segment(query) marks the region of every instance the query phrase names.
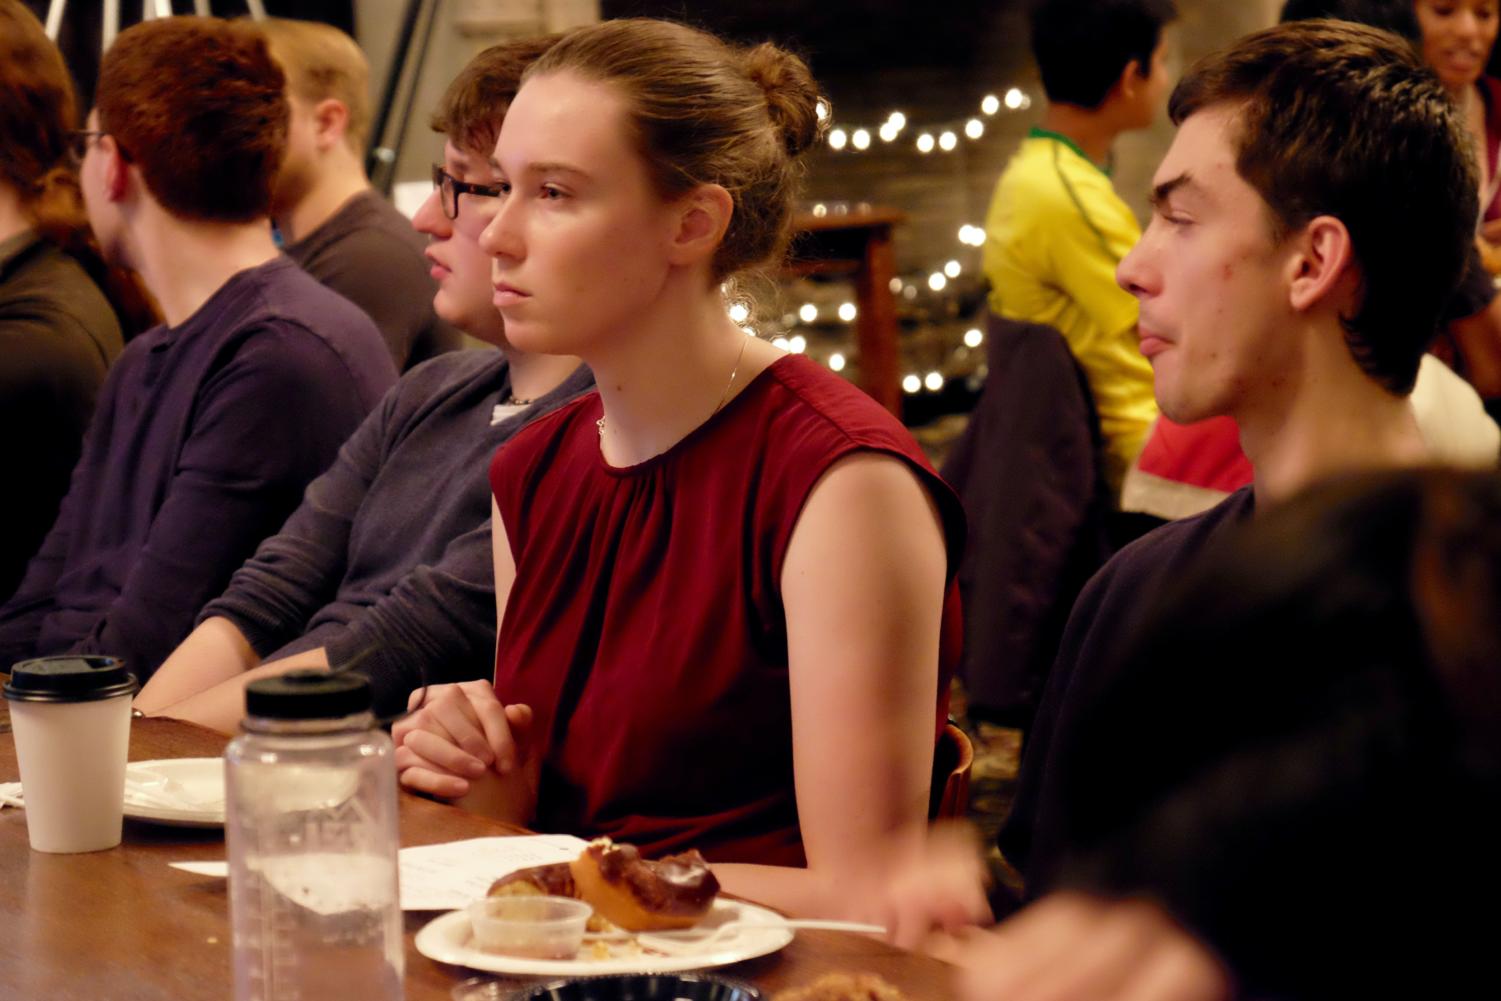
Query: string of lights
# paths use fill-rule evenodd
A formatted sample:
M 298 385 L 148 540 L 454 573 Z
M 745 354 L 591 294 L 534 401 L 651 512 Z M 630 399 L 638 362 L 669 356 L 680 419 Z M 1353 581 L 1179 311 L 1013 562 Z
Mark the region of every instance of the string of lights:
M 912 142 L 919 153 L 951 152 L 958 148 L 961 137 L 970 141 L 980 140 L 986 132 L 985 120 L 1005 109 L 1014 113 L 1031 108 L 1031 97 L 1019 87 L 1011 87 L 1001 96 L 987 94 L 981 101 L 978 116 L 909 128 L 910 122 L 901 110 L 892 110 L 878 126 L 830 122 L 831 108 L 827 101 L 820 100 L 817 107 L 819 118 L 830 125 L 825 140 L 829 148 L 836 152 L 864 152 L 871 149 L 875 140 L 888 144 L 896 142 L 906 131 L 913 134 Z

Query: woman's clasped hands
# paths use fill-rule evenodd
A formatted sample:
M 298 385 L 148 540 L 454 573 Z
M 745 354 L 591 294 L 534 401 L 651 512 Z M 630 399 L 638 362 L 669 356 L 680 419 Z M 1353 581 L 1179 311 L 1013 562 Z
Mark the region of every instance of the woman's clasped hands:
M 475 794 L 496 779 L 524 780 L 531 757 L 532 708 L 523 704 L 503 705 L 488 681 L 480 680 L 440 685 L 415 691 L 409 700 L 409 714 L 392 727 L 399 781 L 404 788 L 440 798 L 457 799 Z

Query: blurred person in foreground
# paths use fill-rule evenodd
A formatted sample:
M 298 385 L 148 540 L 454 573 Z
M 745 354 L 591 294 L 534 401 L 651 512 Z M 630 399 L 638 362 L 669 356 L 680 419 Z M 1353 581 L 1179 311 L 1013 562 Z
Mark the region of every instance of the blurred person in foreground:
M 378 713 L 391 716 L 405 707 L 410 693 L 426 684 L 488 678 L 493 670 L 496 624 L 486 461 L 516 431 L 587 389 L 593 381 L 575 357 L 523 354 L 507 344 L 503 319 L 492 301 L 489 258 L 476 241 L 498 205 L 495 170 L 488 160 L 524 68 L 554 41 L 552 37 L 501 44 L 481 52 L 452 82 L 433 115 L 431 127 L 445 137 L 442 165 L 434 170 L 435 189 L 413 218 L 413 225 L 432 240 L 426 252 L 439 283 L 434 306 L 441 318 L 499 350 L 453 352 L 431 360 L 404 376 L 341 450 L 333 466 L 311 484 L 300 508 L 232 579 L 228 590 L 201 611 L 198 625 L 136 699 L 136 708 L 233 731 L 244 713 L 243 687 L 253 679 L 299 667 L 351 666 L 371 679 Z
M 1408 397 L 1442 310 L 1458 281 L 1474 219 L 1475 173 L 1462 127 L 1447 95 L 1409 47 L 1387 32 L 1344 22 L 1307 20 L 1253 34 L 1194 65 L 1172 95 L 1169 112 L 1180 130 L 1154 178 L 1154 216 L 1141 242 L 1122 263 L 1118 279 L 1140 300 L 1142 351 L 1152 360 L 1156 396 L 1165 416 L 1185 424 L 1220 414 L 1235 418 L 1255 480 L 1206 513 L 1163 526 L 1120 552 L 1087 585 L 1072 613 L 1022 764 L 1016 803 L 1001 832 L 1001 850 L 1024 874 L 1028 898 L 1052 888 L 1061 842 L 1059 823 L 1073 801 L 1095 791 L 1062 785 L 1055 769 L 1061 749 L 1088 737 L 1077 715 L 1089 691 L 1109 680 L 1115 649 L 1153 608 L 1157 597 L 1218 536 L 1323 477 L 1354 471 L 1420 465 L 1431 458 Z
M 78 117 L 74 89 L 60 53 L 46 37 L 40 22 L 17 0 L 0 0 L 0 229 L 0 428 L 7 429 L 0 450 L 0 465 L 15 479 L 6 504 L 10 513 L 0 545 L 0 603 L 13 593 L 56 516 L 108 367 L 122 350 L 124 338 L 156 323 L 149 300 L 133 277 L 102 262 L 89 230 L 69 149 Z
M 1169 85 L 1164 28 L 1178 16 L 1174 0 L 1039 0 L 1031 11 L 1031 47 L 1049 101 L 1041 125 L 1032 129 L 998 180 L 987 214 L 984 270 L 991 287 L 990 310 L 1004 318 L 1053 326 L 1064 337 L 1090 388 L 1104 446 L 1104 473 L 1112 498 L 1119 498 L 1124 473 L 1139 453 L 1158 410 L 1152 396 L 1151 368 L 1136 346 L 1137 303 L 1114 282 L 1116 266 L 1141 236 L 1138 220 L 1115 190 L 1110 175 L 1115 140 L 1124 132 L 1149 127 L 1159 114 Z
M 194 615 L 297 504 L 306 485 L 333 461 L 338 448 L 394 381 L 395 371 L 369 318 L 279 254 L 267 218 L 271 183 L 285 143 L 287 115 L 283 77 L 253 29 L 210 18 L 167 18 L 144 23 L 121 33 L 102 61 L 97 99 L 84 136 L 81 184 L 89 219 L 107 260 L 136 270 L 161 307 L 165 322 L 133 338 L 109 373 L 61 512 L 16 593 L 0 611 L 0 665 L 39 654 L 95 653 L 121 656 L 143 682 L 192 628 Z
M 963 1001 L 1032 1001 L 1064 997 L 1085 1001 L 1210 1001 L 1224 998 L 1461 997 L 1490 981 L 1501 868 L 1493 848 L 1501 836 L 1501 592 L 1501 475 L 1427 470 L 1360 475 L 1321 484 L 1217 544 L 1194 570 L 1170 588 L 1161 608 L 1121 657 L 1122 669 L 1096 689 L 1064 767 L 1068 783 L 1089 793 L 1069 800 L 1059 890 L 991 932 L 975 936 L 960 956 Z
M 371 126 L 368 62 L 355 41 L 339 29 L 318 22 L 273 18 L 254 22 L 286 76 L 289 117 L 287 148 L 272 190 L 272 215 L 286 254 L 316 279 L 357 305 L 376 323 L 400 372 L 461 345 L 460 332 L 433 310 L 435 288 L 424 253 L 424 240 L 394 206 L 371 187 L 363 164 Z

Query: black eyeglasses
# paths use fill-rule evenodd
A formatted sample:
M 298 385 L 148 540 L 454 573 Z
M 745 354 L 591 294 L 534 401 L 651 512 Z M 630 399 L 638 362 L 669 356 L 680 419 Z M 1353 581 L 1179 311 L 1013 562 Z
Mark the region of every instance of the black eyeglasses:
M 499 187 L 462 181 L 452 176 L 440 165 L 434 164 L 432 168 L 432 177 L 433 183 L 440 193 L 440 203 L 445 216 L 451 220 L 456 220 L 458 215 L 458 201 L 461 194 L 469 194 L 486 198 L 497 198 L 503 193 Z
M 67 139 L 67 151 L 75 166 L 81 165 L 91 144 L 108 133 L 98 130 L 70 130 Z

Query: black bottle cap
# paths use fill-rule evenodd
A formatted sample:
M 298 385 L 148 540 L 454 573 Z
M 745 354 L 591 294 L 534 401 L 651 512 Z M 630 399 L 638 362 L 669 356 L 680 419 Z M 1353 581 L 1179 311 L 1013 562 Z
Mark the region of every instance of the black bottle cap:
M 372 693 L 368 680 L 363 676 L 346 672 L 335 673 L 313 670 L 295 670 L 279 676 L 257 680 L 248 685 L 246 691 L 246 711 L 248 715 L 270 719 L 293 720 L 335 719 L 369 711 L 372 705 Z

